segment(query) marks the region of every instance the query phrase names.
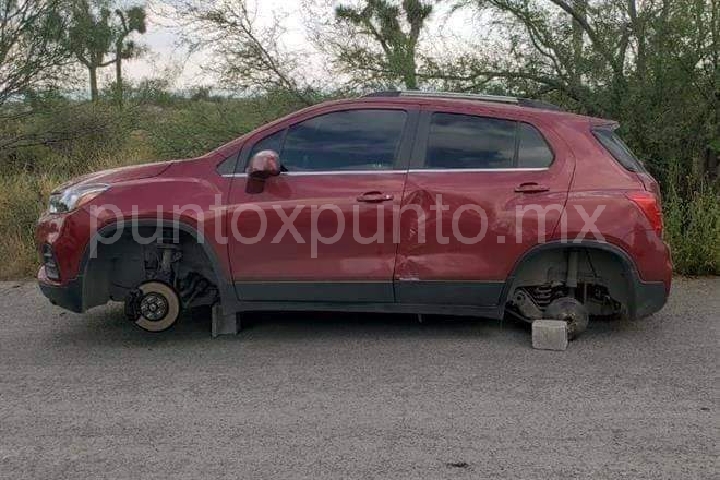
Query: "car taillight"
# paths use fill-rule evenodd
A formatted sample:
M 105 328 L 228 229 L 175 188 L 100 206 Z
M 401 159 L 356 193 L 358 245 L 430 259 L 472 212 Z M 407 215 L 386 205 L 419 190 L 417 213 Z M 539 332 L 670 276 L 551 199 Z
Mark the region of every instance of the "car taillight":
M 663 222 L 661 205 L 658 196 L 650 192 L 635 192 L 627 194 L 627 198 L 634 202 L 640 209 L 649 221 L 652 228 L 658 235 L 662 235 L 663 229 Z

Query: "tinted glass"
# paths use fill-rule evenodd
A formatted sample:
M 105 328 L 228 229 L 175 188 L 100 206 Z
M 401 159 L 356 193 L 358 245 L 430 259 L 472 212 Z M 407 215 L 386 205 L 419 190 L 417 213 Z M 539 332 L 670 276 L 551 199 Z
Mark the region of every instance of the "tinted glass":
M 553 154 L 548 145 L 538 130 L 534 127 L 525 123 L 519 123 L 518 136 L 519 136 L 518 157 L 517 166 L 520 168 L 544 168 L 549 167 L 553 160 Z
M 261 151 L 268 150 L 272 150 L 279 154 L 282 149 L 282 142 L 284 138 L 285 130 L 280 131 L 270 135 L 259 141 L 254 145 L 250 153 L 250 158 L 257 153 Z
M 290 171 L 368 170 L 383 169 L 392 169 L 396 156 L 406 117 L 405 111 L 387 110 L 354 110 L 331 113 L 311 119 L 291 127 L 288 131 L 280 158 L 283 165 Z
M 457 169 L 478 168 L 508 168 L 512 167 L 515 149 L 515 122 L 496 119 L 455 114 L 435 113 L 432 118 L 430 130 L 426 163 L 427 168 Z
M 235 172 L 238 165 L 239 153 L 235 153 L 226 159 L 217 166 L 217 170 L 218 174 L 223 175 L 229 175 Z
M 613 131 L 609 129 L 597 129 L 592 132 L 598 140 L 613 157 L 624 167 L 629 171 L 638 172 L 642 172 L 646 170 L 642 164 L 617 134 Z

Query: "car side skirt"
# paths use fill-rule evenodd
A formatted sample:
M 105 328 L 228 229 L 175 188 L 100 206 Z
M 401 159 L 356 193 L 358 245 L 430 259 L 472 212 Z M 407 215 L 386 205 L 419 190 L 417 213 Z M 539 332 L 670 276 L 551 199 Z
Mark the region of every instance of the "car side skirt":
M 340 281 L 326 282 L 270 281 L 257 282 L 235 281 L 235 288 L 240 299 L 239 311 L 337 311 L 438 314 L 478 316 L 502 319 L 503 309 L 499 302 L 505 286 L 505 282 L 451 281 L 399 281 L 394 283 L 386 282 Z
M 342 302 L 360 303 L 367 302 L 385 302 L 390 303 L 394 301 L 392 283 L 364 281 L 339 282 L 333 281 L 287 281 L 283 280 L 271 281 L 239 281 L 235 280 L 235 288 L 238 296 L 243 303 L 248 302 L 327 302 L 331 303 Z
M 423 304 L 463 305 L 494 306 L 499 304 L 505 285 L 505 281 L 457 281 L 435 280 L 402 280 L 394 282 L 395 300 L 400 303 Z
M 470 305 L 415 304 L 385 303 L 365 302 L 361 303 L 347 302 L 268 302 L 248 301 L 240 303 L 240 312 L 261 311 L 322 311 L 345 312 L 378 313 L 434 314 L 439 315 L 468 316 L 482 317 L 492 319 L 502 319 L 505 309 L 498 306 L 491 306 L 487 307 Z

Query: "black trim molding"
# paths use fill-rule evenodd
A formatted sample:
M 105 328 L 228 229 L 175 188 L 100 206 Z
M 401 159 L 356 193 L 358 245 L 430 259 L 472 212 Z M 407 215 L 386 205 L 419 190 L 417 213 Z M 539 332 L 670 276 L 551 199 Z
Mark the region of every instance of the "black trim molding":
M 338 303 L 351 302 L 355 303 L 374 302 L 394 302 L 392 283 L 372 282 L 320 282 L 280 281 L 235 281 L 235 288 L 238 296 L 242 302 L 251 302 L 255 301 L 268 302 L 319 302 Z

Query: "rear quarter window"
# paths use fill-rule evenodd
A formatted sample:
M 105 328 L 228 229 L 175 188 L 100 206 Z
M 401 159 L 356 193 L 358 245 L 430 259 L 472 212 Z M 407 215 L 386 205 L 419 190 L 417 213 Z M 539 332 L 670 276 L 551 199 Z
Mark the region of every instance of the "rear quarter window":
M 633 172 L 645 172 L 646 170 L 642 163 L 632 152 L 619 136 L 611 129 L 604 128 L 600 129 L 594 129 L 592 132 L 601 145 L 611 154 L 611 156 L 627 170 Z

